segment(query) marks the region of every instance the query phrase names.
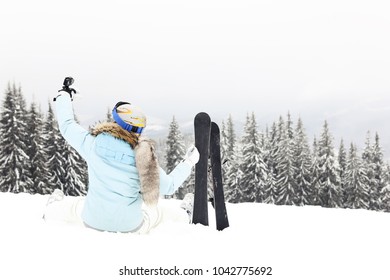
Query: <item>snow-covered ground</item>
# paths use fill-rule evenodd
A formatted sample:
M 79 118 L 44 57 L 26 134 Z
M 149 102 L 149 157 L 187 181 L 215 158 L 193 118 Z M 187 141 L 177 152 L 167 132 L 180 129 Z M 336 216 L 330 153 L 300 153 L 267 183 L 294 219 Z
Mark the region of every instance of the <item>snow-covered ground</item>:
M 390 214 L 356 210 L 328 209 L 316 207 L 294 207 L 247 203 L 227 205 L 231 227 L 221 232 L 214 230 L 214 218 L 210 209 L 210 228 L 198 225 L 167 223 L 162 225 L 148 235 L 121 234 L 98 232 L 90 229 L 62 224 L 47 224 L 41 218 L 48 196 L 22 194 L 0 193 L 0 279 L 103 279 L 107 280 L 126 279 L 287 279 L 390 279 Z M 148 273 L 146 269 L 172 269 L 176 267 L 181 274 L 186 269 L 203 269 L 203 276 L 142 276 L 120 275 L 125 267 L 131 269 L 144 268 L 143 273 Z M 243 275 L 244 268 L 239 276 L 214 276 L 214 267 L 272 267 L 272 276 Z M 179 201 L 171 200 L 172 204 Z

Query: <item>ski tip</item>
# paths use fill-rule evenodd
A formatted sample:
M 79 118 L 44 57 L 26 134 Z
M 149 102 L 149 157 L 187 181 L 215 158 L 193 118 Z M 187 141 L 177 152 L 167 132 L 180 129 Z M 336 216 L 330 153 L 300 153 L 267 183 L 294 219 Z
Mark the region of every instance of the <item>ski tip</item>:
M 211 121 L 211 120 L 210 116 L 206 113 L 205 112 L 201 112 L 199 113 L 195 116 L 195 120 L 206 120 Z
M 219 131 L 219 126 L 214 122 L 212 122 L 211 125 L 211 130 L 217 132 L 215 133 L 219 133 L 220 129 Z

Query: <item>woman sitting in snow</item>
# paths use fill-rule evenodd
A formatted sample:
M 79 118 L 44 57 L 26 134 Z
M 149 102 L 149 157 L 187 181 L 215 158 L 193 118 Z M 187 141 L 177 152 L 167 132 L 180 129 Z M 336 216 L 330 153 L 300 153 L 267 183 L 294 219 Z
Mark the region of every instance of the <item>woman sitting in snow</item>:
M 192 168 L 199 159 L 199 153 L 195 147 L 189 148 L 183 161 L 168 175 L 159 166 L 152 141 L 140 137 L 142 132 L 146 125 L 146 118 L 140 109 L 126 102 L 118 102 L 112 111 L 115 122 L 99 124 L 90 132 L 81 127 L 75 120 L 71 101 L 74 90 L 62 90 L 55 103 L 58 122 L 61 133 L 66 140 L 87 161 L 89 185 L 86 197 L 64 197 L 62 190 L 56 189 L 49 199 L 46 211 L 44 216 L 45 220 L 59 220 L 74 223 L 81 223 L 88 227 L 102 231 L 147 233 L 154 227 L 173 213 L 172 209 L 168 209 L 158 205 L 159 195 L 172 195 L 189 176 Z M 188 220 L 188 214 L 183 210 L 191 211 L 192 198 L 187 196 L 182 205 L 183 209 L 179 208 L 175 211 L 176 218 Z

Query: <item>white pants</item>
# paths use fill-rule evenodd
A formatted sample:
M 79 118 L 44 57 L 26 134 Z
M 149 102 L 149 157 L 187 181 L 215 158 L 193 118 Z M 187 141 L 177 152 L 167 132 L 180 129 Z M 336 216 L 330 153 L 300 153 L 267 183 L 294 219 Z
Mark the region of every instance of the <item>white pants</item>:
M 64 198 L 60 200 L 54 201 L 47 205 L 44 216 L 45 221 L 56 222 L 60 222 L 73 224 L 78 225 L 82 225 L 84 224 L 81 218 L 81 215 L 84 205 L 85 198 L 80 196 L 74 197 L 76 196 L 64 196 Z
M 143 204 L 143 214 L 144 216 L 143 223 L 131 233 L 145 234 L 160 224 L 167 221 L 185 223 L 189 223 L 189 217 L 185 210 L 178 206 L 167 203 L 167 200 L 161 199 L 156 207 L 148 207 Z M 59 222 L 68 223 L 74 225 L 88 226 L 84 224 L 81 215 L 84 205 L 85 197 L 64 196 L 63 200 L 54 201 L 47 206 L 44 216 L 45 221 L 52 222 Z

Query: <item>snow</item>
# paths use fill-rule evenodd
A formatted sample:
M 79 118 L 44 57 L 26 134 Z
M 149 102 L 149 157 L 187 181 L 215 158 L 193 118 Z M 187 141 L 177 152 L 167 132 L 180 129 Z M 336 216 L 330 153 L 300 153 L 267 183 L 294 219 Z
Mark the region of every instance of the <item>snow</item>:
M 323 279 L 389 279 L 390 275 L 387 256 L 390 251 L 390 214 L 360 210 L 331 209 L 309 206 L 302 207 L 288 206 L 279 206 L 253 203 L 227 204 L 230 223 L 230 227 L 221 232 L 215 230 L 213 213 L 210 206 L 210 226 L 172 223 L 163 224 L 148 235 L 123 234 L 100 232 L 85 228 L 66 224 L 45 223 L 41 218 L 48 196 L 23 194 L 0 193 L 0 279 L 185 279 Z M 129 268 L 159 268 L 170 269 L 176 267 L 180 269 L 199 268 L 204 270 L 204 276 L 140 276 L 120 275 L 120 269 Z M 234 266 L 272 267 L 272 276 L 213 276 L 213 267 L 223 267 Z M 175 199 L 168 203 L 179 204 Z

